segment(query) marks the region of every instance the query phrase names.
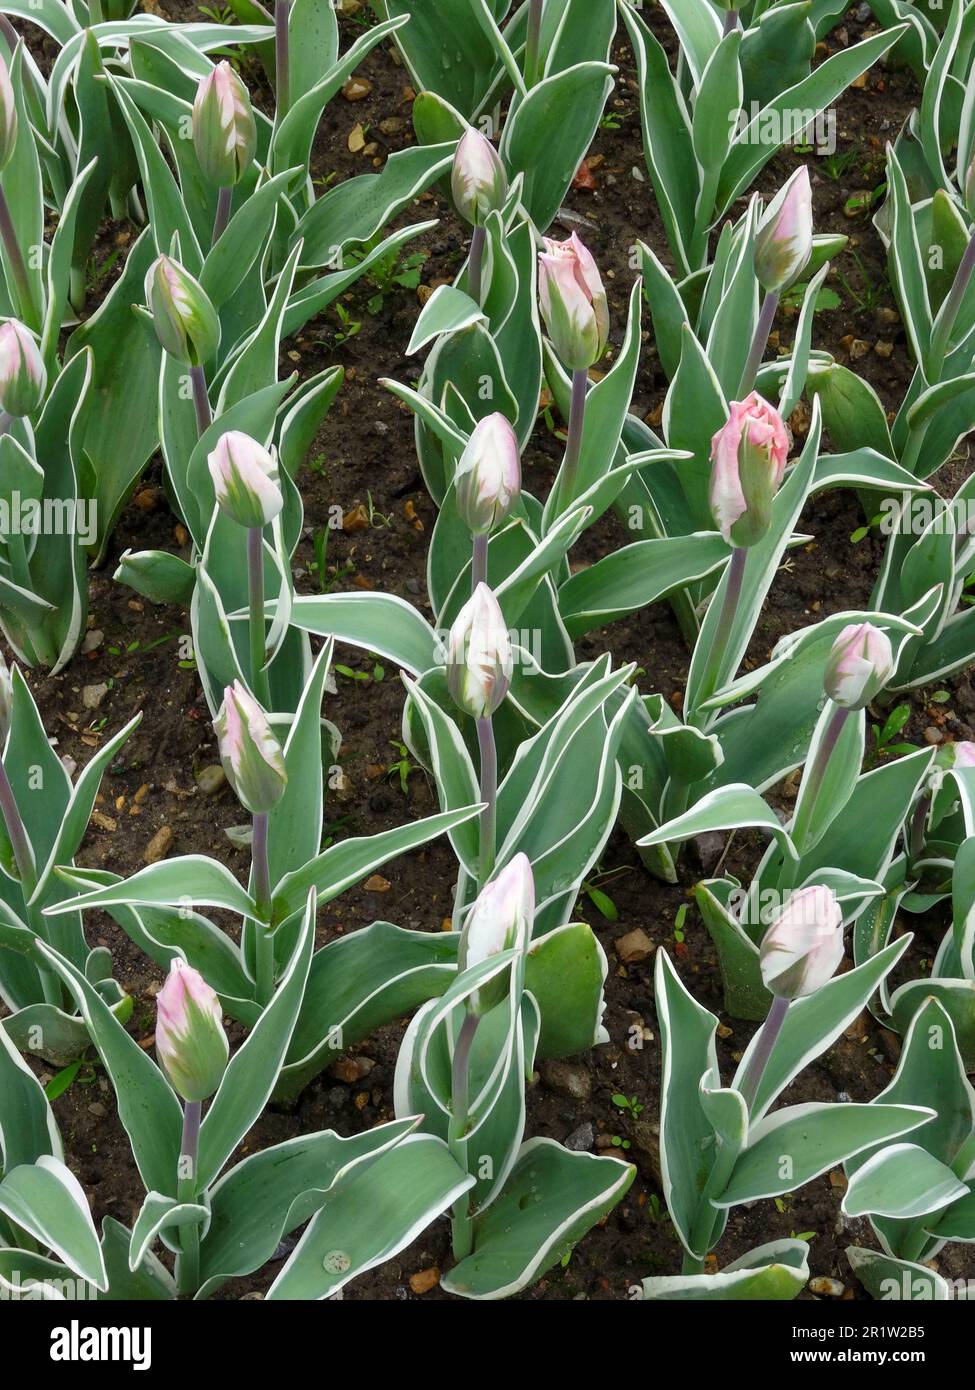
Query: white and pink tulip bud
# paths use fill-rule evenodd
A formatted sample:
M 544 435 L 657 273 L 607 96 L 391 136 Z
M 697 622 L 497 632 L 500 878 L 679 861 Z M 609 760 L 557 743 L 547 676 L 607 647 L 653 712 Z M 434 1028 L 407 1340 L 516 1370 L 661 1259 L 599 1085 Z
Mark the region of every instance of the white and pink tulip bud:
M 265 814 L 273 809 L 283 794 L 288 780 L 281 746 L 273 732 L 264 710 L 238 680 L 226 688 L 222 705 L 214 722 L 223 768 L 242 805 L 253 814 Z
M 463 219 L 473 225 L 483 224 L 490 213 L 503 208 L 508 192 L 508 181 L 502 160 L 492 142 L 480 131 L 472 127 L 461 138 L 456 149 L 451 176 L 451 190 L 456 209 Z
M 450 693 L 458 707 L 475 719 L 490 718 L 501 704 L 509 688 L 513 667 L 511 644 L 502 612 L 493 591 L 482 581 L 458 615 L 450 631 L 447 658 L 447 682 Z
M 962 197 L 969 219 L 975 220 L 975 152 L 974 150 L 967 169 L 962 189 Z
M 6 167 L 13 155 L 17 140 L 18 120 L 15 94 L 7 65 L 0 55 L 0 170 Z
M 805 888 L 793 893 L 774 918 L 762 941 L 760 951 L 760 969 L 765 986 L 775 995 L 788 1000 L 814 993 L 831 979 L 844 955 L 842 912 L 833 890 L 821 885 Z
M 47 374 L 37 342 L 27 328 L 16 319 L 9 319 L 0 326 L 0 408 L 12 417 L 21 418 L 31 415 L 41 404 L 47 388 Z
M 764 538 L 771 521 L 773 500 L 783 480 L 789 449 L 788 433 L 779 412 L 755 391 L 743 401 L 731 403 L 727 423 L 713 436 L 711 450 L 712 470 L 710 488 L 710 507 L 715 524 L 730 545 L 748 548 Z
M 535 888 L 530 860 L 520 851 L 504 869 L 484 887 L 470 910 L 461 935 L 458 958 L 460 970 L 468 969 L 514 947 L 527 945 L 531 935 L 535 906 Z M 468 1007 L 471 1012 L 481 1016 L 500 1003 L 507 993 L 510 973 L 505 971 L 469 996 Z
M 237 184 L 251 165 L 256 149 L 256 123 L 247 89 L 228 61 L 223 60 L 201 81 L 198 87 L 192 110 L 192 132 L 195 151 L 202 170 L 207 179 L 219 187 L 231 187 Z
M 967 768 L 975 767 L 975 743 L 968 741 L 959 741 L 950 745 L 953 754 L 952 767 Z
M 862 709 L 874 699 L 886 685 L 894 671 L 894 661 L 890 641 L 883 631 L 866 622 L 845 627 L 836 638 L 828 658 L 824 674 L 824 687 L 827 694 L 836 704 L 854 710 Z
M 220 323 L 214 307 L 200 283 L 174 260 L 166 255 L 160 255 L 147 272 L 145 287 L 146 298 L 157 337 L 164 350 L 177 360 L 192 366 L 201 365 L 214 355 L 220 343 Z
M 242 526 L 250 528 L 263 528 L 280 513 L 283 507 L 283 496 L 278 479 L 278 469 L 275 457 L 250 436 L 240 431 L 228 431 L 221 436 L 215 448 L 207 457 L 218 506 L 223 513 Z
M 229 1044 L 222 1025 L 222 1012 L 217 995 L 198 972 L 179 958 L 174 957 L 165 983 L 157 996 L 157 1014 L 155 1042 L 158 1057 L 176 1092 L 187 1102 L 201 1102 L 216 1093 L 225 1072 L 229 1056 Z
M 562 364 L 571 371 L 586 370 L 601 358 L 607 344 L 609 329 L 609 306 L 603 283 L 594 258 L 575 232 L 564 243 L 543 237 L 544 249 L 539 255 L 539 294 L 541 310 L 549 337 Z
M 757 278 L 766 291 L 780 293 L 794 282 L 808 263 L 812 253 L 813 241 L 812 198 L 808 171 L 804 165 L 788 180 L 769 206 L 756 233 L 754 265 Z
M 521 481 L 520 453 L 516 434 L 506 417 L 500 413 L 493 413 L 478 422 L 460 459 L 455 477 L 456 498 L 459 515 L 472 534 L 486 534 L 505 519 L 520 495 Z

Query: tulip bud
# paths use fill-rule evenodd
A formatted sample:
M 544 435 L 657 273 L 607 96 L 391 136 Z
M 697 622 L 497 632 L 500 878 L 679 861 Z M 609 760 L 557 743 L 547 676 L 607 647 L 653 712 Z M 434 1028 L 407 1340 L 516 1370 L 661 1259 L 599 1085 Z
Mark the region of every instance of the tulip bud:
M 520 851 L 505 868 L 486 885 L 471 908 L 461 935 L 458 954 L 459 968 L 463 971 L 520 944 L 527 944 L 533 924 L 535 904 L 534 883 L 530 860 Z M 469 996 L 468 1007 L 471 1013 L 483 1015 L 502 1001 L 508 990 L 510 971 L 505 971 Z
M 188 365 L 197 366 L 207 361 L 217 350 L 220 340 L 220 326 L 217 314 L 201 285 L 180 265 L 168 256 L 160 255 L 150 268 L 146 276 L 145 292 L 157 337 L 163 349 L 176 359 Z
M 725 426 L 713 436 L 711 449 L 712 471 L 710 489 L 710 507 L 716 525 L 727 542 L 737 547 L 749 547 L 764 538 L 770 524 L 772 503 L 784 476 L 789 446 L 786 428 L 777 410 L 753 391 L 743 402 L 732 402 Z
M 228 1041 L 222 1025 L 222 1013 L 217 996 L 199 973 L 178 957 L 173 957 L 165 984 L 157 996 L 157 1016 L 155 1042 L 158 1057 L 177 1093 L 187 1102 L 201 1102 L 215 1093 L 225 1072 L 229 1055 Z
M 492 142 L 480 131 L 472 127 L 461 138 L 456 149 L 451 176 L 451 190 L 456 209 L 463 219 L 473 225 L 482 224 L 491 212 L 503 208 L 508 192 L 508 182 L 502 161 Z
M 813 243 L 812 199 L 808 171 L 803 165 L 788 181 L 769 205 L 756 234 L 754 263 L 756 275 L 760 283 L 767 291 L 780 293 L 795 281 L 810 259 Z
M 952 766 L 958 768 L 968 768 L 975 767 L 975 743 L 968 741 L 958 741 L 948 746 L 953 752 Z
M 0 170 L 6 167 L 13 155 L 17 140 L 18 120 L 15 95 L 6 62 L 0 55 Z
M 450 693 L 458 707 L 475 719 L 490 717 L 501 704 L 509 688 L 512 671 L 512 651 L 502 612 L 493 591 L 484 583 L 480 583 L 457 617 L 450 631 L 447 659 L 447 682 Z
M 47 384 L 47 374 L 40 351 L 32 334 L 17 319 L 8 319 L 0 328 L 0 407 L 12 417 L 21 418 L 32 414 L 43 400 Z
M 549 336 L 557 354 L 564 366 L 574 371 L 587 369 L 600 359 L 605 349 L 609 330 L 608 302 L 596 262 L 574 232 L 569 239 L 561 243 L 544 237 L 545 250 L 539 254 L 539 293 L 541 310 Z
M 824 687 L 828 696 L 838 705 L 852 709 L 863 709 L 884 688 L 894 671 L 894 662 L 890 641 L 884 632 L 869 623 L 848 625 L 838 635 L 829 654 L 824 674 Z
M 283 497 L 278 481 L 276 459 L 251 437 L 240 431 L 228 431 L 221 436 L 215 448 L 207 457 L 218 505 L 223 513 L 242 526 L 250 528 L 262 528 L 283 509 Z
M 495 412 L 478 422 L 460 459 L 455 477 L 457 507 L 461 518 L 472 534 L 486 534 L 505 519 L 520 494 L 521 474 L 518 440 L 510 423 L 504 415 Z
M 772 993 L 786 999 L 812 994 L 834 975 L 844 955 L 842 913 L 834 892 L 825 886 L 812 886 L 793 893 L 775 916 L 760 946 L 760 968 L 764 983 Z
M 192 136 L 198 160 L 205 176 L 218 187 L 231 187 L 238 183 L 252 162 L 256 147 L 256 125 L 247 88 L 228 62 L 224 59 L 199 83 L 192 111 Z
M 223 768 L 241 803 L 253 814 L 267 814 L 277 803 L 283 794 L 287 781 L 282 749 L 270 726 L 264 711 L 238 680 L 226 688 L 222 706 L 214 722 Z

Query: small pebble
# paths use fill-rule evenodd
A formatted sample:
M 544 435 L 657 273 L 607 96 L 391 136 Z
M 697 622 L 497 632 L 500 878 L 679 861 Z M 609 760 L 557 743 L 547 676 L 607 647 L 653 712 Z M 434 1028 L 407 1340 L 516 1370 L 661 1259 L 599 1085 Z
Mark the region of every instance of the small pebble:
M 146 848 L 144 858 L 146 864 L 152 864 L 164 859 L 172 845 L 173 837 L 173 832 L 170 826 L 164 825 L 152 838 Z

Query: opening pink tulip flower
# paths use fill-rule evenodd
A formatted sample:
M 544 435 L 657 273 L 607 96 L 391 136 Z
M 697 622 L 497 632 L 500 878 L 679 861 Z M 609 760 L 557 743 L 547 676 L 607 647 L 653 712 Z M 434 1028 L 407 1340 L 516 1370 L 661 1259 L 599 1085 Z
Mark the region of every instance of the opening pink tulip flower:
M 497 598 L 487 584 L 480 583 L 457 617 L 450 631 L 447 658 L 447 680 L 450 694 L 458 706 L 476 720 L 489 718 L 501 704 L 509 688 L 513 667 L 512 651 L 509 636 Z
M 462 933 L 459 951 L 460 969 L 468 969 L 529 939 L 534 918 L 535 902 L 534 880 L 530 860 L 520 851 L 502 871 L 486 885 L 471 908 Z M 469 1007 L 472 1012 L 482 1015 L 502 1001 L 507 991 L 510 973 L 506 971 L 470 996 Z
M 807 167 L 802 166 L 786 183 L 770 204 L 760 224 L 755 241 L 755 272 L 760 283 L 767 291 L 780 294 L 796 280 L 810 260 L 813 247 L 812 195 Z
M 539 255 L 539 298 L 546 329 L 558 356 L 565 367 L 573 371 L 585 371 L 600 359 L 605 349 L 609 331 L 609 311 L 607 297 L 596 262 L 577 234 L 562 242 L 543 237 L 544 249 Z
M 0 326 L 0 408 L 12 417 L 21 418 L 31 415 L 41 404 L 47 387 L 47 374 L 39 348 L 33 336 L 25 326 L 16 319 L 9 319 Z
M 239 681 L 225 689 L 224 700 L 213 726 L 217 734 L 221 761 L 224 770 L 240 801 L 253 815 L 267 814 L 281 798 L 288 780 L 281 746 L 273 732 L 264 710 Z
M 747 548 L 764 538 L 771 521 L 772 503 L 784 477 L 789 448 L 789 439 L 785 425 L 777 410 L 756 392 L 751 392 L 743 402 L 731 402 L 727 423 L 713 436 L 711 449 L 712 469 L 710 489 L 710 507 L 715 524 L 730 545 Z
M 256 149 L 257 137 L 255 120 L 247 88 L 228 62 L 224 59 L 199 83 L 192 111 L 192 136 L 197 158 L 205 176 L 218 187 L 231 187 L 237 184 L 250 166 Z
M 482 225 L 491 212 L 503 208 L 508 192 L 508 182 L 503 163 L 493 143 L 479 130 L 472 127 L 465 132 L 456 149 L 451 176 L 451 191 L 457 211 L 464 220 L 473 225 Z
M 228 431 L 221 436 L 215 448 L 208 456 L 208 465 L 218 505 L 225 514 L 242 526 L 249 528 L 263 528 L 283 509 L 283 497 L 278 480 L 278 470 L 275 458 L 250 436 L 240 431 Z

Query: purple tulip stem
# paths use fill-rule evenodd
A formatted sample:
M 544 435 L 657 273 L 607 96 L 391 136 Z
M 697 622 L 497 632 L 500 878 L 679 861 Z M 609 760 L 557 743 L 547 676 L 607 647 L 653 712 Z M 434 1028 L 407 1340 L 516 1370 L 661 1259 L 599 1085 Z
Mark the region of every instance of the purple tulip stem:
M 757 376 L 760 369 L 780 299 L 778 291 L 769 291 L 764 298 L 753 338 L 749 354 L 739 387 L 739 399 L 744 399 L 754 387 Z
M 202 436 L 212 422 L 212 415 L 204 370 L 201 364 L 190 366 L 190 375 L 197 423 L 198 435 Z
M 267 813 L 254 813 L 252 820 L 252 876 L 257 915 L 255 923 L 255 970 L 258 1001 L 263 1005 L 267 1004 L 273 996 L 275 975 L 273 933 L 271 929 L 272 904 L 268 847 L 269 818 Z
M 266 710 L 270 709 L 270 693 L 268 673 L 265 669 L 266 652 L 265 600 L 263 538 L 262 527 L 250 527 L 248 531 L 247 554 L 249 597 L 249 645 L 251 686 L 253 694 Z
M 471 590 L 472 594 L 480 582 L 487 583 L 488 567 L 488 533 L 478 533 L 473 536 Z
M 484 888 L 494 868 L 496 845 L 497 751 L 492 718 L 488 716 L 477 720 L 476 725 L 480 756 L 480 799 L 485 805 L 480 817 L 480 851 L 478 885 L 479 890 Z
M 540 41 L 544 4 L 544 0 L 530 0 L 527 28 L 524 64 L 524 74 L 526 86 L 530 89 L 538 82 L 540 74 Z
M 725 12 L 722 33 L 723 38 L 738 28 L 739 22 L 739 11 L 736 9 L 730 9 Z
M 473 227 L 468 268 L 468 291 L 471 298 L 480 306 L 482 293 L 482 275 L 484 251 L 486 243 L 486 230 L 483 225 L 478 224 Z
M 42 326 L 42 316 L 34 298 L 33 290 L 4 189 L 0 185 L 0 237 L 7 255 L 19 305 L 20 316 L 30 329 L 39 332 Z
M 212 235 L 212 245 L 215 245 L 225 230 L 229 222 L 232 204 L 233 190 L 229 187 L 221 187 L 219 191 Z
M 760 1084 L 776 1041 L 778 1037 L 788 1012 L 790 1000 L 774 994 L 769 1012 L 759 1031 L 754 1049 L 747 1066 L 739 1090 L 744 1099 L 750 1115 L 754 1106 Z

